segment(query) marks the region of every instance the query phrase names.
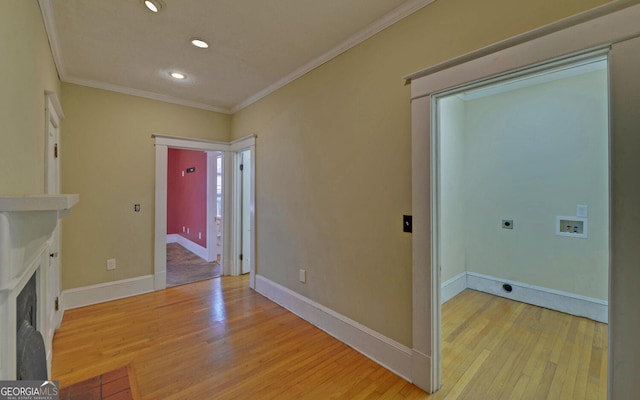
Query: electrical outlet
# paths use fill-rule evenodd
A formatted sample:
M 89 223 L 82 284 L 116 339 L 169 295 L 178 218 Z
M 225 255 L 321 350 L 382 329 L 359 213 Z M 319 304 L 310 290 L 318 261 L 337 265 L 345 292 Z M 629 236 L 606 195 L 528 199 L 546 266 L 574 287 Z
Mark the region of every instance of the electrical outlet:
M 300 269 L 299 272 L 299 278 L 300 282 L 305 283 L 306 283 L 306 270 L 302 269 Z
M 107 270 L 112 270 L 116 269 L 116 259 L 107 259 Z
M 201 239 L 202 239 L 202 234 L 200 231 L 198 234 L 198 238 Z

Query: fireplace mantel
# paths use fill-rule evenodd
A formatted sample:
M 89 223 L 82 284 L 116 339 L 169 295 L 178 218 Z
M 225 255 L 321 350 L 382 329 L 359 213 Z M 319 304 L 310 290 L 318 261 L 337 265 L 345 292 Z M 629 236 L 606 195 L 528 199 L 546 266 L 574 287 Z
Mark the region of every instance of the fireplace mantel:
M 0 380 L 12 380 L 16 378 L 16 298 L 32 276 L 36 275 L 38 300 L 37 307 L 38 330 L 43 334 L 47 355 L 48 370 L 50 370 L 53 334 L 62 316 L 57 310 L 55 299 L 59 293 L 59 269 L 51 267 L 51 257 L 58 257 L 57 232 L 59 232 L 59 220 L 67 215 L 79 200 L 79 194 L 0 196 L 0 321 L 4 321 L 0 326 Z
M 13 212 L 36 211 L 61 211 L 71 209 L 79 200 L 79 194 L 60 194 L 58 195 L 38 195 L 16 196 L 0 196 L 0 212 Z

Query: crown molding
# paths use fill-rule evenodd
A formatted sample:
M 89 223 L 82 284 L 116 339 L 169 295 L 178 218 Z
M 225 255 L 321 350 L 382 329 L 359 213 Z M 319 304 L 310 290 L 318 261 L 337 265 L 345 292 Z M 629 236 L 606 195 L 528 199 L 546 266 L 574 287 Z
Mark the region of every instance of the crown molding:
M 60 80 L 65 76 L 65 69 L 59 44 L 54 15 L 51 5 L 51 0 L 38 0 L 45 28 L 48 38 L 53 58 Z
M 610 2 L 556 21 L 532 30 L 503 40 L 426 68 L 402 77 L 408 85 L 411 81 L 467 62 L 536 39 L 595 19 L 632 6 L 638 3 L 638 0 L 613 0 Z
M 411 0 L 398 7 L 327 52 L 295 70 L 269 86 L 230 108 L 219 107 L 207 104 L 122 86 L 86 79 L 68 76 L 66 72 L 59 43 L 51 0 L 38 0 L 46 29 L 54 61 L 61 81 L 71 83 L 167 102 L 227 114 L 233 114 L 254 103 L 311 71 L 368 39 L 388 27 L 437 0 Z
M 64 83 L 69 83 L 106 90 L 131 95 L 185 106 L 212 111 L 225 114 L 231 114 L 231 111 L 227 108 L 213 106 L 209 104 L 192 101 L 176 97 L 156 93 L 112 84 L 93 80 L 71 77 L 65 77 L 61 79 Z
M 52 54 L 59 78 L 62 82 L 71 83 L 131 95 L 196 108 L 227 114 L 231 113 L 229 108 L 218 107 L 207 104 L 142 90 L 86 79 L 68 76 L 65 68 L 59 43 L 54 14 L 51 4 L 51 0 L 38 0 Z
M 254 103 L 311 71 L 343 53 L 368 39 L 402 19 L 412 14 L 436 0 L 413 0 L 407 2 L 388 13 L 381 18 L 355 34 L 332 49 L 308 63 L 300 67 L 284 77 L 232 107 L 229 111 L 233 114 Z

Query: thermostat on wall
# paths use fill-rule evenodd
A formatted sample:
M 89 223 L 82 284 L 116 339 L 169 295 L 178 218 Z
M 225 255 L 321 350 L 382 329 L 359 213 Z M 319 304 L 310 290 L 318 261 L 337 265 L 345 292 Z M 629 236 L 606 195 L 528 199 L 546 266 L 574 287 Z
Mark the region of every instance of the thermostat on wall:
M 587 238 L 587 226 L 588 226 L 586 218 L 579 217 L 561 216 L 556 216 L 556 235 L 580 238 Z

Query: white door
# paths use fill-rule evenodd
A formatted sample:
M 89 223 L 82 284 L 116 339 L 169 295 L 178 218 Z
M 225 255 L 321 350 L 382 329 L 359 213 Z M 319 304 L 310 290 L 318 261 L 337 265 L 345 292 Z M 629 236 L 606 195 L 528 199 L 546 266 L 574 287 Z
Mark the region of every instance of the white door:
M 60 151 L 59 140 L 60 120 L 61 114 L 58 102 L 54 95 L 46 94 L 46 108 L 45 113 L 46 117 L 45 136 L 46 149 L 45 194 L 60 194 Z M 55 329 L 59 327 L 62 314 L 59 310 L 58 299 L 61 288 L 61 276 L 60 259 L 61 251 L 60 222 L 59 219 L 52 234 L 49 251 L 49 267 L 48 274 L 49 286 L 47 289 L 47 306 L 49 318 L 47 322 L 47 337 L 52 337 Z
M 246 150 L 240 153 L 240 174 L 241 206 L 241 274 L 245 274 L 250 272 L 251 258 L 251 226 L 250 222 L 251 216 L 251 152 L 250 150 Z

